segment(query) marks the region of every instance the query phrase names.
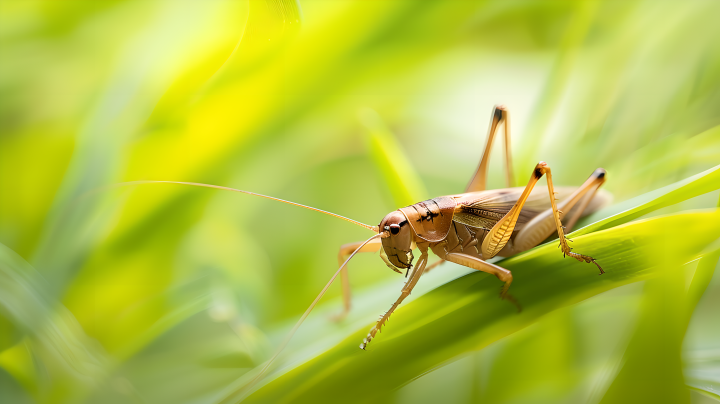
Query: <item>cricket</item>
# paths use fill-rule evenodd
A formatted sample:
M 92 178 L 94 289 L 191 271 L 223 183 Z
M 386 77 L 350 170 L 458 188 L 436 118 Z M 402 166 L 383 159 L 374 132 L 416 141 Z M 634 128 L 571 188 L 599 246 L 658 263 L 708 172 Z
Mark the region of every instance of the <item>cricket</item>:
M 598 167 L 580 187 L 553 187 L 551 167 L 543 161 L 536 164 L 525 187 L 511 187 L 513 178 L 510 145 L 510 126 L 508 108 L 498 105 L 493 108 L 485 146 L 475 173 L 463 193 L 437 197 L 395 210 L 384 217 L 377 226 L 368 225 L 330 212 L 273 197 L 227 187 L 197 183 L 166 181 L 136 181 L 122 184 L 169 183 L 214 188 L 253 195 L 290 204 L 330 215 L 366 228 L 376 234 L 364 241 L 342 245 L 338 255 L 339 268 L 300 319 L 272 358 L 266 364 L 256 379 L 260 377 L 278 355 L 336 278 L 340 275 L 343 293 L 343 310 L 335 319 L 342 319 L 351 309 L 351 293 L 348 272 L 348 263 L 357 253 L 378 252 L 387 267 L 398 273 L 405 271 L 406 280 L 397 299 L 386 312 L 381 315 L 359 346 L 364 351 L 401 303 L 408 297 L 419 280 L 424 274 L 446 261 L 494 275 L 501 281 L 500 297 L 521 309 L 520 303 L 508 292 L 514 278 L 510 271 L 487 261 L 495 256 L 508 257 L 533 248 L 557 232 L 560 251 L 564 256 L 596 265 L 601 275 L 605 272 L 593 257 L 574 252 L 565 236 L 580 218 L 597 210 L 610 200 L 609 194 L 598 190 L 606 179 L 606 171 Z M 493 142 L 502 127 L 504 131 L 505 169 L 508 188 L 491 190 L 486 189 L 488 165 Z M 534 187 L 544 175 L 547 180 L 547 193 Z M 428 266 L 430 251 L 440 259 Z M 413 251 L 420 252 L 416 263 Z

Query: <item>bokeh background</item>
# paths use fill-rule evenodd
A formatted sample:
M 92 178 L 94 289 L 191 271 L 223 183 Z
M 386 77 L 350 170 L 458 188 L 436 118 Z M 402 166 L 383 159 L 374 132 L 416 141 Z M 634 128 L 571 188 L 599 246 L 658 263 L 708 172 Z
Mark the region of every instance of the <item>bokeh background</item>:
M 7 403 L 201 403 L 234 402 L 251 392 L 244 390 L 335 270 L 339 245 L 368 238 L 368 231 L 324 215 L 247 195 L 167 184 L 112 186 L 136 180 L 192 181 L 246 189 L 324 209 L 374 225 L 389 211 L 427 198 L 461 192 L 477 166 L 493 104 L 506 104 L 511 111 L 515 185 L 523 185 L 537 160 L 550 162 L 556 185 L 580 185 L 597 166 L 608 170 L 606 186 L 616 201 L 580 224 L 589 224 L 667 194 L 677 182 L 701 173 L 702 191 L 680 188 L 673 200 L 627 220 L 672 215 L 632 229 L 648 236 L 661 231 L 696 244 L 684 251 L 673 242 L 650 242 L 624 228 L 609 229 L 600 243 L 576 242 L 606 265 L 607 277 L 596 279 L 595 269 L 556 259 L 594 288 L 576 292 L 531 254 L 513 266 L 523 315 L 502 306 L 470 306 L 474 312 L 499 310 L 506 322 L 473 343 L 455 341 L 454 336 L 483 332 L 484 324 L 461 316 L 449 317 L 455 303 L 475 293 L 465 289 L 432 297 L 469 279 L 483 281 L 494 300 L 499 286 L 495 279 L 449 263 L 427 275 L 366 353 L 355 348 L 373 320 L 395 300 L 404 281 L 372 254 L 355 258 L 350 266 L 354 311 L 340 323 L 329 319 L 341 309 L 340 288 L 334 285 L 265 378 L 253 387 L 255 402 L 519 403 L 720 402 L 720 275 L 713 276 L 718 257 L 716 240 L 720 152 L 720 3 L 716 1 L 486 1 L 206 0 L 42 1 L 0 0 L 0 401 Z M 426 340 L 429 331 L 403 338 L 403 312 L 463 325 L 462 332 Z M 635 276 L 631 265 L 619 276 L 623 262 L 657 262 L 657 254 L 626 252 L 613 241 L 626 234 L 662 255 L 666 269 Z M 499 141 L 488 180 L 491 188 L 505 187 Z M 545 281 L 544 290 L 522 293 L 523 272 Z M 301 364 L 324 360 L 334 365 L 319 370 Z M 535 298 L 554 299 L 551 306 L 534 305 Z

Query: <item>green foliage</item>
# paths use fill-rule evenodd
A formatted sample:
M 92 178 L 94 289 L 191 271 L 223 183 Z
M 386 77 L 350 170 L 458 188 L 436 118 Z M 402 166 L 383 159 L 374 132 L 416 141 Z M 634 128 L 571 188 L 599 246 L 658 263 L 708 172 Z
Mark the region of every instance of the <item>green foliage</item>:
M 502 262 L 516 276 L 511 290 L 525 308 L 520 315 L 497 297 L 498 280 L 448 263 L 424 277 L 366 353 L 356 349 L 372 322 L 396 297 L 403 281 L 376 257 L 357 256 L 350 265 L 354 311 L 340 324 L 327 319 L 341 308 L 339 287 L 333 286 L 266 377 L 254 389 L 249 401 L 516 402 L 715 402 L 720 391 L 720 342 L 717 214 L 720 153 L 720 24 L 720 3 L 705 1 L 436 1 L 213 1 L 0 1 L 0 320 L 0 402 L 230 402 L 251 391 L 245 388 L 337 267 L 336 252 L 341 244 L 368 238 L 367 231 L 329 217 L 249 196 L 166 184 L 116 187 L 112 184 L 140 180 L 192 181 L 235 187 L 319 207 L 372 225 L 397 207 L 430 197 L 462 192 L 477 165 L 492 104 L 503 103 L 511 109 L 515 183 L 524 184 L 538 160 L 549 162 L 557 185 L 579 185 L 598 166 L 608 169 L 606 187 L 616 202 L 585 219 L 573 237 L 575 250 L 596 256 L 608 274 L 562 257 L 553 242 Z M 498 149 L 491 160 L 489 187 L 505 186 Z

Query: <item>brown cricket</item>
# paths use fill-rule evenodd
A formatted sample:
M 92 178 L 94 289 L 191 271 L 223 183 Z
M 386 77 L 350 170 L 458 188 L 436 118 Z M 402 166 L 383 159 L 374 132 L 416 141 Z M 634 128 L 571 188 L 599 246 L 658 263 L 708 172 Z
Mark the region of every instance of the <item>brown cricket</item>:
M 492 190 L 485 189 L 490 150 L 498 129 L 504 126 L 506 181 L 511 185 L 510 125 L 507 108 L 503 106 L 494 106 L 485 148 L 477 169 L 464 193 L 438 197 L 401 208 L 386 215 L 378 226 L 380 237 L 364 243 L 351 243 L 341 247 L 339 257 L 341 264 L 348 253 L 378 251 L 388 267 L 398 272 L 406 268 L 408 278 L 399 297 L 387 312 L 383 314 L 359 346 L 364 350 L 401 302 L 409 295 L 421 276 L 446 260 L 451 262 L 494 275 L 503 283 L 499 297 L 509 300 L 520 309 L 519 303 L 507 292 L 513 280 L 511 272 L 486 260 L 497 256 L 507 257 L 533 248 L 557 231 L 562 253 L 583 262 L 594 263 L 603 275 L 603 270 L 593 257 L 573 252 L 565 235 L 565 230 L 570 231 L 579 218 L 596 210 L 609 199 L 606 193 L 597 194 L 599 187 L 604 183 L 606 172 L 601 168 L 596 169 L 585 183 L 575 190 L 565 187 L 554 188 L 550 167 L 542 160 L 535 167 L 526 186 Z M 344 310 L 340 317 L 345 316 L 350 308 L 350 292 L 347 270 L 344 266 L 341 271 L 344 296 Z M 532 190 L 543 174 L 547 177 L 548 197 Z M 427 267 L 429 249 L 441 260 Z M 413 267 L 413 249 L 419 250 L 421 256 Z M 561 221 L 566 218 L 568 223 L 564 228 Z
M 507 107 L 494 106 L 486 143 L 477 169 L 464 193 L 438 197 L 401 208 L 386 215 L 377 226 L 370 226 L 342 216 L 304 205 L 246 191 L 206 184 L 165 181 L 137 181 L 126 184 L 155 183 L 174 183 L 222 189 L 254 195 L 287 203 L 328 214 L 372 230 L 376 234 L 367 240 L 342 246 L 338 256 L 340 267 L 301 318 L 275 354 L 256 377 L 255 381 L 264 373 L 339 274 L 342 280 L 344 308 L 338 318 L 344 317 L 350 309 L 350 289 L 346 265 L 357 252 L 380 252 L 381 257 L 387 266 L 397 272 L 406 271 L 406 280 L 399 297 L 374 325 L 359 347 L 364 350 L 394 311 L 411 292 L 421 276 L 445 261 L 451 262 L 494 275 L 503 283 L 499 297 L 508 300 L 520 309 L 520 304 L 507 292 L 513 280 L 511 272 L 486 260 L 497 256 L 508 257 L 535 247 L 557 231 L 562 254 L 583 262 L 595 264 L 603 275 L 603 270 L 593 257 L 573 252 L 565 235 L 565 230 L 570 231 L 578 219 L 595 211 L 609 200 L 609 194 L 597 191 L 605 180 L 605 170 L 598 167 L 578 189 L 563 187 L 554 188 L 550 167 L 542 161 L 535 166 L 525 187 L 513 187 L 486 191 L 487 166 L 493 141 L 500 128 L 504 128 L 505 162 L 507 183 L 511 185 L 510 127 Z M 543 174 L 547 179 L 548 194 L 532 191 Z M 430 250 L 441 259 L 427 267 Z M 421 253 L 418 261 L 413 266 L 415 248 Z M 564 228 L 561 222 L 564 218 L 567 222 Z

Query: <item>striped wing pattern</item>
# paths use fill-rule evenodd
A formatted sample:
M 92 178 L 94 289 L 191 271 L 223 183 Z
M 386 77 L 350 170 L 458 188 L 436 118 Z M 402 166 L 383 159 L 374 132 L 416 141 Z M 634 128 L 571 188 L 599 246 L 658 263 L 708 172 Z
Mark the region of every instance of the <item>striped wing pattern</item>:
M 494 191 L 486 191 L 477 193 L 477 197 L 458 206 L 453 220 L 466 225 L 489 230 L 510 211 L 522 192 L 523 188 L 511 188 Z M 530 195 L 518 216 L 516 231 L 521 229 L 524 224 L 543 211 L 551 207 L 547 191 L 542 189 L 535 189 Z M 560 200 L 564 196 L 569 195 L 569 190 L 559 193 Z
M 482 245 L 490 257 L 494 256 L 505 246 L 512 236 L 537 215 L 551 207 L 547 189 L 543 187 L 533 190 L 522 208 L 513 210 L 514 205 L 522 193 L 523 188 L 513 188 L 479 192 L 471 198 L 467 199 L 458 205 L 453 220 L 457 222 L 474 228 L 483 229 L 489 232 Z M 557 188 L 557 199 L 563 199 L 572 193 L 572 188 Z M 491 231 L 497 223 L 501 221 L 508 213 L 512 213 L 495 231 Z

